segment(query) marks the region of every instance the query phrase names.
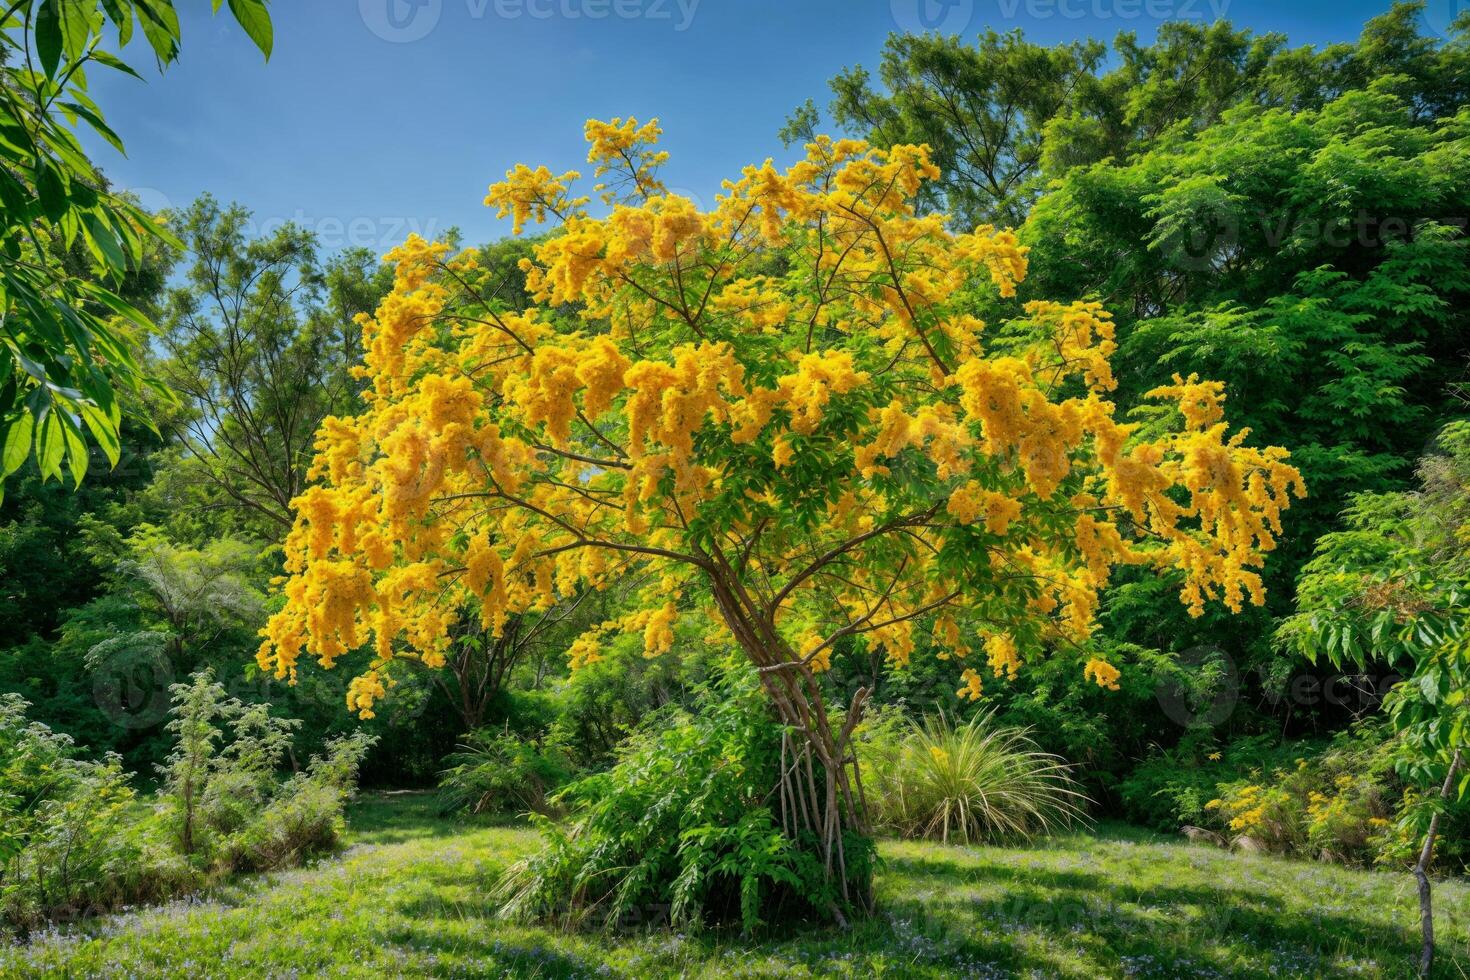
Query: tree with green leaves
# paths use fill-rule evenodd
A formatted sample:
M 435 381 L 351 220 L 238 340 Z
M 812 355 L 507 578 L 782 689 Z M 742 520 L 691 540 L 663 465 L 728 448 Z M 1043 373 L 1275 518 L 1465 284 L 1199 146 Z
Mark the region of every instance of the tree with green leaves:
M 1389 692 L 1388 713 L 1402 735 L 1399 770 L 1412 784 L 1439 789 L 1424 795 L 1419 806 L 1408 808 L 1403 819 L 1424 835 L 1415 872 L 1419 887 L 1423 941 L 1420 975 L 1427 976 L 1433 964 L 1434 934 L 1430 872 L 1441 822 L 1449 804 L 1470 794 L 1470 666 L 1470 511 L 1470 423 L 1458 422 L 1447 427 L 1419 468 L 1420 485 L 1415 491 L 1358 495 L 1347 513 L 1345 529 L 1323 536 L 1301 579 L 1296 612 L 1278 630 L 1278 640 L 1305 656 L 1329 661 L 1335 666 L 1385 664 L 1408 675 Z
M 95 443 L 114 466 L 121 455 L 120 431 L 125 414 L 148 421 L 138 407 L 148 392 L 167 399 L 169 389 L 150 376 L 139 357 L 143 341 L 152 328 L 148 315 L 125 299 L 119 284 L 147 263 L 151 245 L 173 237 L 135 203 L 112 189 L 83 151 L 75 129 L 84 124 L 121 152 L 124 145 L 88 92 L 87 71 L 95 67 L 137 75 L 136 71 L 103 45 L 113 36 L 125 48 L 137 30 L 161 65 L 177 59 L 181 28 L 173 0 L 10 0 L 0 14 L 0 434 L 0 480 L 34 456 L 44 479 L 61 478 L 64 469 L 78 486 L 88 468 L 88 441 Z M 268 58 L 274 38 L 265 0 L 227 0 L 232 15 Z M 85 259 L 87 275 L 77 275 L 74 261 Z M 217 12 L 224 0 L 212 0 Z
M 170 290 L 160 321 L 164 360 L 157 371 L 181 402 L 172 431 L 179 463 L 169 475 L 174 495 L 190 493 L 205 510 L 231 510 L 234 521 L 224 526 L 268 540 L 280 539 L 292 522 L 291 501 L 306 488 L 312 439 L 323 418 L 349 410 L 360 387 L 349 371 L 361 356 L 356 316 L 370 312 L 392 283 L 387 273 L 367 249 L 350 249 L 324 262 L 318 256 L 318 239 L 308 230 L 289 223 L 264 236 L 252 234 L 250 212 L 238 205 L 223 207 L 207 194 L 170 221 L 188 251 L 180 283 Z
M 928 143 L 943 174 L 921 203 L 950 214 L 962 231 L 984 222 L 1018 225 L 1051 183 L 1073 169 L 1111 159 L 1123 163 L 1172 134 L 1195 132 L 1217 123 L 1230 108 L 1243 104 L 1299 110 L 1317 108 L 1344 93 L 1390 75 L 1397 78 L 1395 93 L 1412 106 L 1415 119 L 1425 124 L 1456 111 L 1470 96 L 1470 51 L 1462 30 L 1445 43 L 1421 30 L 1423 2 L 1400 2 L 1367 24 L 1356 43 L 1290 48 L 1282 34 L 1256 34 L 1223 21 L 1206 24 L 1183 21 L 1162 23 L 1152 44 L 1142 44 L 1134 33 L 1119 33 L 1110 52 L 1097 40 L 1049 46 L 1027 41 L 1020 31 L 1001 34 L 990 30 L 970 42 L 954 36 L 893 34 L 885 45 L 876 73 L 860 66 L 846 69 L 831 80 L 830 118 L 841 128 L 882 147 L 911 143 Z M 817 104 L 811 98 L 794 112 L 780 135 L 789 143 L 805 141 L 823 126 Z

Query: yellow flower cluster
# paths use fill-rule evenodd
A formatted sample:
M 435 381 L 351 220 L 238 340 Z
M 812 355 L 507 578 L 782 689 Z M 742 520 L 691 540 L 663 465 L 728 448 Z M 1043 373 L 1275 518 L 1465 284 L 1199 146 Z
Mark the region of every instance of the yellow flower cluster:
M 966 668 L 963 672 L 961 678 L 963 686 L 956 691 L 957 695 L 972 701 L 978 701 L 983 695 L 983 682 L 977 671 L 972 668 Z
M 1120 690 L 1118 682 L 1121 674 L 1116 667 L 1104 660 L 1093 658 L 1088 661 L 1084 668 L 1084 677 L 1093 681 L 1100 687 L 1115 691 Z
M 548 214 L 559 215 L 570 213 L 574 208 L 586 203 L 586 198 L 574 199 L 568 196 L 568 187 L 581 176 L 577 171 L 569 171 L 557 176 L 544 166 L 532 170 L 523 163 L 506 172 L 506 181 L 491 186 L 483 203 L 488 207 L 495 207 L 499 218 L 511 217 L 513 222 L 513 234 L 520 234 L 528 220 L 544 224 Z
M 611 121 L 587 120 L 583 133 L 589 145 L 588 161 L 596 165 L 593 177 L 601 178 L 610 173 L 625 175 L 636 184 L 637 191 L 646 198 L 664 189 L 654 175 L 658 167 L 667 160 L 668 153 L 651 149 L 657 142 L 662 133 L 656 118 L 640 126 L 635 118 L 615 118 Z M 604 199 L 610 204 L 615 197 L 612 192 L 605 192 Z
M 946 510 L 962 525 L 972 525 L 983 518 L 987 531 L 996 535 L 1004 535 L 1011 523 L 1021 517 L 1021 505 L 1018 500 L 993 491 L 983 490 L 975 481 L 970 481 L 955 489 L 946 503 Z

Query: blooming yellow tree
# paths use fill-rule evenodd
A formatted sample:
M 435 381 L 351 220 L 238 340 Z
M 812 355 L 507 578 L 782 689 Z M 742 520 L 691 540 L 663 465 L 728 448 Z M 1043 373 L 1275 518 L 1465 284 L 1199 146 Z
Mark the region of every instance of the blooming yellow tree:
M 1117 668 L 1089 652 L 1100 591 L 1120 563 L 1176 573 L 1188 607 L 1263 601 L 1258 569 L 1300 480 L 1281 448 L 1252 448 L 1224 422 L 1222 385 L 1189 377 L 1150 394 L 1174 410 L 1175 423 L 1141 432 L 1110 403 L 1113 323 L 1098 303 L 1031 303 L 1001 345 L 973 313 L 991 289 L 1010 297 L 1026 272 L 1026 253 L 1011 233 L 984 227 L 959 235 L 913 206 L 922 184 L 939 176 L 921 145 L 880 151 L 858 141 L 818 139 L 792 168 L 748 167 L 707 211 L 659 183 L 658 126 L 629 120 L 587 124 L 601 208 L 570 190 L 580 175 L 517 166 L 486 200 L 515 221 L 557 224 L 523 266 L 536 306 L 514 314 L 473 261 L 415 237 L 391 254 L 396 286 L 372 317 L 364 318 L 363 413 L 326 421 L 319 436 L 314 487 L 301 496 L 287 552 L 286 604 L 265 629 L 261 665 L 292 678 L 304 653 L 326 665 L 365 647 L 371 661 L 351 685 L 348 705 L 367 716 L 402 659 L 440 666 L 452 621 L 470 610 L 491 629 L 637 571 L 653 583 L 635 612 L 585 633 L 568 651 L 574 667 L 595 660 L 609 632 L 638 630 L 649 656 L 669 652 L 679 616 L 710 614 L 748 657 L 792 743 L 782 814 L 823 841 L 829 868 L 840 867 L 843 828 L 862 826 L 862 806 L 850 741 L 866 692 L 837 716 L 825 705 L 820 678 L 838 644 L 864 643 L 902 665 L 920 648 L 954 660 L 962 693 L 980 696 L 983 670 L 1011 675 L 1042 655 L 1077 657 L 1079 681 L 1116 686 Z

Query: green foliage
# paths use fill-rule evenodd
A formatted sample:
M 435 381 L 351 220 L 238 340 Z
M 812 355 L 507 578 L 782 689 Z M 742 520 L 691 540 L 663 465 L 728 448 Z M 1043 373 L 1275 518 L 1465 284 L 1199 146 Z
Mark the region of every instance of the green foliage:
M 89 466 L 89 442 L 96 445 L 113 467 L 120 461 L 123 412 L 150 426 L 149 414 L 138 410 L 145 393 L 168 401 L 169 390 L 149 375 L 139 360 L 140 339 L 152 329 L 148 315 L 124 298 L 121 281 L 145 268 L 151 247 L 175 240 L 132 201 L 111 191 L 85 155 L 74 131 L 82 123 L 120 152 L 124 146 L 88 93 L 87 69 L 95 67 L 141 76 L 101 44 L 114 38 L 126 46 L 136 25 L 161 65 L 177 58 L 180 28 L 173 0 L 18 0 L 7 5 L 0 29 L 0 129 L 8 135 L 0 144 L 0 342 L 0 481 L 34 457 L 41 479 L 60 479 L 64 468 L 78 487 Z M 230 0 L 231 11 L 267 56 L 271 45 L 270 20 L 263 0 Z
M 1106 51 L 1097 41 L 1049 47 L 1026 42 L 1019 31 L 1002 35 L 990 29 L 969 46 L 953 36 L 892 34 L 885 47 L 878 74 L 884 91 L 874 90 L 869 73 L 861 67 L 846 70 L 832 80 L 832 115 L 839 125 L 885 147 L 902 143 L 927 144 L 944 176 L 929 203 L 956 216 L 969 227 L 982 220 L 1018 224 L 1038 191 L 1044 127 L 1074 99 L 1077 86 L 1091 81 Z M 809 140 L 819 125 L 815 107 L 809 100 L 781 135 L 788 142 Z
M 321 755 L 313 757 L 307 768 L 274 787 L 267 804 L 221 842 L 221 866 L 232 871 L 270 870 L 298 865 L 310 858 L 339 850 L 343 845 L 345 830 L 343 811 L 356 786 L 359 768 L 376 739 L 361 732 L 328 740 Z M 240 781 L 227 767 L 215 776 L 216 780 Z
M 1442 779 L 1452 759 L 1462 758 L 1470 748 L 1470 644 L 1464 625 L 1470 618 L 1470 550 L 1466 546 L 1470 515 L 1470 422 L 1449 424 L 1437 440 L 1440 451 L 1427 457 L 1420 466 L 1421 489 L 1415 492 L 1356 496 L 1346 516 L 1344 530 L 1323 536 L 1301 579 L 1297 613 L 1285 621 L 1278 632 L 1278 641 L 1306 656 L 1340 664 L 1382 664 L 1410 675 L 1390 691 L 1385 705 L 1401 736 L 1400 772 L 1422 786 Z M 1460 799 L 1470 795 L 1470 773 L 1463 773 L 1451 789 Z
M 690 643 L 678 657 L 645 658 L 636 637 L 617 637 L 602 660 L 580 668 L 567 679 L 557 693 L 556 737 L 572 750 L 576 758 L 589 765 L 606 766 L 613 758 L 621 742 L 655 713 L 672 705 L 693 708 L 693 691 L 711 676 L 709 660 L 717 654 Z
M 330 740 L 305 769 L 282 781 L 279 776 L 296 722 L 273 718 L 268 704 L 243 705 L 227 695 L 206 671 L 175 687 L 173 717 L 168 729 L 178 740 L 166 766 L 164 790 L 152 806 L 137 796 L 120 757 L 112 753 L 99 760 L 82 759 L 71 739 L 27 718 L 27 703 L 15 695 L 0 695 L 0 918 L 22 932 L 47 922 L 111 910 L 123 905 L 162 900 L 192 891 L 231 872 L 288 867 L 341 846 L 344 809 L 355 787 L 358 770 L 374 738 L 361 733 Z
M 1470 279 L 1466 239 L 1456 225 L 1470 209 L 1470 116 L 1462 114 L 1423 124 L 1385 80 L 1368 90 L 1353 90 L 1315 111 L 1262 110 L 1248 105 L 1226 112 L 1222 122 L 1196 134 L 1168 137 L 1124 165 L 1107 163 L 1071 171 L 1036 208 L 1022 232 L 1033 248 L 1031 287 L 1041 295 L 1097 295 L 1119 312 L 1121 399 L 1127 405 L 1177 372 L 1222 380 L 1236 416 L 1260 438 L 1290 446 L 1312 497 L 1289 515 L 1282 559 L 1273 563 L 1273 584 L 1290 582 L 1311 541 L 1329 528 L 1350 492 L 1397 487 L 1410 472 L 1416 451 L 1453 408 L 1444 391 L 1460 371 Z
M 461 810 L 474 814 L 492 814 L 532 812 L 548 816 L 557 816 L 557 809 L 549 799 L 576 775 L 573 763 L 564 747 L 549 739 L 521 737 L 507 731 L 483 730 L 471 733 L 466 743 L 445 760 L 451 765 L 440 775 L 440 795 L 445 812 Z
M 1205 806 L 1218 796 L 1218 786 L 1246 778 L 1250 772 L 1267 772 L 1293 764 L 1296 758 L 1319 751 L 1319 742 L 1282 742 L 1275 733 L 1242 736 L 1220 746 L 1212 732 L 1195 732 L 1169 748 L 1157 749 L 1133 768 L 1119 786 L 1122 814 L 1129 820 L 1162 832 L 1174 833 L 1183 826 L 1205 824 L 1211 816 Z
M 27 703 L 12 694 L 0 696 L 0 863 L 0 915 L 10 925 L 26 931 L 49 919 L 68 918 L 187 890 L 195 884 L 195 875 L 164 843 L 158 829 L 147 822 L 117 755 L 94 761 L 78 758 L 72 740 L 26 718 Z
M 1256 769 L 1239 778 L 1219 782 L 1216 797 L 1206 804 L 1206 823 L 1237 843 L 1274 852 L 1361 865 L 1380 865 L 1406 870 L 1417 861 L 1428 816 L 1423 792 L 1397 778 L 1401 736 L 1387 735 L 1381 724 L 1367 724 L 1342 732 L 1322 752 L 1297 757 L 1293 762 L 1270 769 Z M 1437 858 L 1445 869 L 1464 870 L 1470 851 L 1464 832 L 1470 825 L 1470 805 L 1462 803 L 1449 807 Z
M 1071 767 L 1062 759 L 1037 748 L 1028 730 L 996 725 L 993 714 L 975 713 L 966 723 L 956 725 L 943 713 L 918 721 L 898 721 L 896 713 L 890 712 L 866 723 L 858 748 L 875 826 L 908 838 L 926 838 L 967 844 L 1027 841 L 1062 829 L 1085 819 L 1086 798 L 1073 781 Z
M 782 730 L 772 719 L 748 672 L 731 666 L 701 696 L 697 716 L 671 710 L 629 739 L 612 768 L 573 783 L 555 799 L 572 809 L 569 827 L 537 820 L 546 837 L 544 848 L 504 873 L 495 897 L 510 918 L 547 918 L 570 925 L 598 924 L 608 930 L 646 920 L 660 909 L 679 927 L 693 929 L 737 921 L 747 934 L 780 917 L 830 917 L 842 900 L 824 872 L 824 858 L 810 834 L 797 841 L 784 833 L 773 805 L 779 776 Z M 842 840 L 852 886 L 865 895 L 872 869 L 872 843 L 848 833 Z
M 969 44 L 956 37 L 892 34 L 883 50 L 876 76 L 861 67 L 846 69 L 831 80 L 831 116 L 840 128 L 885 147 L 900 143 L 929 143 L 944 174 L 927 201 L 968 229 L 981 221 L 1018 225 L 1048 185 L 1073 171 L 1109 160 L 1124 161 L 1179 136 L 1211 127 L 1237 105 L 1278 106 L 1294 111 L 1318 108 L 1338 95 L 1385 79 L 1421 122 L 1456 113 L 1470 98 L 1466 69 L 1470 48 L 1422 32 L 1423 3 L 1399 3 L 1366 25 L 1357 43 L 1291 48 L 1282 34 L 1255 35 L 1222 20 L 1206 24 L 1183 19 L 1161 24 L 1151 44 L 1144 44 L 1132 33 L 1119 33 L 1110 52 L 1097 40 L 1049 46 L 1028 42 L 1018 30 L 1004 35 L 988 30 Z M 810 99 L 796 111 L 780 134 L 787 143 L 808 139 L 823 127 L 816 104 Z M 1207 179 L 1195 188 L 1219 201 Z
M 52 638 L 67 610 L 84 604 L 97 594 L 104 574 L 89 558 L 86 539 L 78 532 L 85 515 L 101 522 L 127 525 L 141 518 L 134 499 L 153 477 L 145 457 L 157 441 L 125 423 L 122 439 L 128 465 L 96 474 L 78 490 L 42 479 L 34 464 L 28 465 L 10 479 L 4 499 L 0 501 L 0 616 L 0 651 L 24 644 L 33 637 Z M 2 666 L 0 676 L 10 677 Z M 14 690 L 11 682 L 2 687 Z
M 169 215 L 169 226 L 184 244 L 185 263 L 159 317 L 164 357 L 157 370 L 183 403 L 171 419 L 172 463 L 158 492 L 197 498 L 209 514 L 178 515 L 181 527 L 206 532 L 211 529 L 278 542 L 291 527 L 291 501 L 306 488 L 313 439 L 324 417 L 350 411 L 361 385 L 348 372 L 361 359 L 360 330 L 352 318 L 374 309 L 392 281 L 385 269 L 366 249 L 350 249 L 325 261 L 318 257 L 319 242 L 312 231 L 287 223 L 267 235 L 251 235 L 251 212 L 238 205 L 222 206 L 206 194 L 186 209 Z
M 341 843 L 342 808 L 356 784 L 359 766 L 375 739 L 361 732 L 328 741 L 322 754 L 284 783 L 276 775 L 287 758 L 297 721 L 272 717 L 269 704 L 246 705 L 228 695 L 208 671 L 201 671 L 185 683 L 172 686 L 173 708 L 168 730 L 176 736 L 176 747 L 162 771 L 165 778 L 158 808 L 183 854 L 199 867 L 215 871 L 262 870 L 292 865 L 314 854 L 332 851 Z

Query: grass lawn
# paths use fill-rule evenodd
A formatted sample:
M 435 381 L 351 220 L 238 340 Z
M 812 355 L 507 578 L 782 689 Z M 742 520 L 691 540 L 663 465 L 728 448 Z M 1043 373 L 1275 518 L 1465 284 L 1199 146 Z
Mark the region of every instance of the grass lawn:
M 612 935 L 570 934 L 498 922 L 483 897 L 501 867 L 536 846 L 536 834 L 522 827 L 463 824 L 437 819 L 426 796 L 365 797 L 351 811 L 353 847 L 344 855 L 301 870 L 251 878 L 192 902 L 141 910 L 38 936 L 28 947 L 0 948 L 0 976 L 237 977 L 255 976 L 766 977 L 1220 977 L 1409 976 L 1417 945 L 1417 907 L 1410 877 L 1223 852 L 1113 826 L 1026 849 L 965 848 L 893 842 L 882 845 L 881 915 L 848 931 L 821 930 L 746 942 L 733 934 L 689 936 L 648 928 Z M 1457 881 L 1438 887 L 1441 976 L 1470 977 L 1470 885 Z

